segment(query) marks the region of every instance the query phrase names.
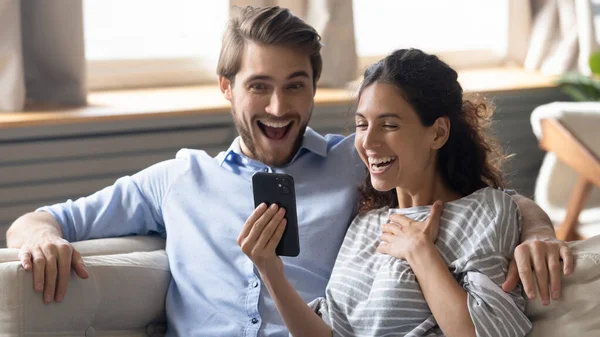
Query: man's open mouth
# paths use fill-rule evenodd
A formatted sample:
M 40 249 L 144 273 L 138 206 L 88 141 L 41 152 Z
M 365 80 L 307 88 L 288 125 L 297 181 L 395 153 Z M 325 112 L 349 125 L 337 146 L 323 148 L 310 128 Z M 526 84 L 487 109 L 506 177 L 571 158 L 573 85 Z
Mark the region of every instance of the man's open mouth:
M 276 121 L 262 120 L 258 120 L 257 123 L 259 128 L 267 138 L 274 140 L 280 140 L 286 137 L 293 124 L 293 120 L 283 121 Z

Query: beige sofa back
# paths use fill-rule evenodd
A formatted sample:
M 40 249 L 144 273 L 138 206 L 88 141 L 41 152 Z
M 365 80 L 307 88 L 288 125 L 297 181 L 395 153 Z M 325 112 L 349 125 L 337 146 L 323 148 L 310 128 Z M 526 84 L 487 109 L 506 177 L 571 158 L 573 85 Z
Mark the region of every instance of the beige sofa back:
M 89 280 L 81 280 L 73 275 L 65 300 L 61 303 L 43 304 L 40 294 L 33 291 L 31 274 L 24 271 L 17 260 L 17 249 L 0 249 L 0 337 L 79 336 L 117 336 L 121 337 L 164 336 L 164 299 L 171 278 L 162 239 L 147 237 L 129 237 L 127 238 L 93 240 L 73 244 L 83 253 L 90 275 Z M 530 335 L 534 337 L 571 336 L 600 336 L 600 235 L 583 241 L 570 243 L 575 257 L 576 267 L 573 276 L 563 278 L 563 298 L 544 308 L 538 300 L 528 302 L 527 313 L 532 320 L 534 328 Z

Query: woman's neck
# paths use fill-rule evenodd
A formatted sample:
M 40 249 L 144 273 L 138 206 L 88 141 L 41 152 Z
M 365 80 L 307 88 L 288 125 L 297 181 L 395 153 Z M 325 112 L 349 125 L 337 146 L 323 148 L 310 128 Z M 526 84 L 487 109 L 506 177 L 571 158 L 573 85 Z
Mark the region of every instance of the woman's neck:
M 421 179 L 419 184 L 413 188 L 396 187 L 399 208 L 408 208 L 418 206 L 432 205 L 436 200 L 440 200 L 445 203 L 461 198 L 462 196 L 447 185 L 439 174 L 434 173 L 431 175 L 427 175 Z

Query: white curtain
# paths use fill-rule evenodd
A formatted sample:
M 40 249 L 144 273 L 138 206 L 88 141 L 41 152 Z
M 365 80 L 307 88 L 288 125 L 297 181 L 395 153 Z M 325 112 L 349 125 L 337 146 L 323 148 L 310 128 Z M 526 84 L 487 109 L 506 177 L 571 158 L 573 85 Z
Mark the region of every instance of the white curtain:
M 546 74 L 559 75 L 571 70 L 575 70 L 586 75 L 591 73 L 588 63 L 590 55 L 598 49 L 594 24 L 594 10 L 596 6 L 592 0 L 532 0 L 528 1 L 516 0 L 510 0 L 511 29 L 510 30 L 508 59 L 523 65 L 526 70 L 536 70 Z
M 0 0 L 0 111 L 23 111 L 26 102 L 46 104 L 58 104 L 81 105 L 86 104 L 85 73 L 85 59 L 83 29 L 83 7 L 81 0 L 54 0 L 50 1 L 28 0 Z
M 314 27 L 321 35 L 324 46 L 321 52 L 323 60 L 323 71 L 318 86 L 327 87 L 341 87 L 356 79 L 358 62 L 354 30 L 354 23 L 352 1 L 344 0 L 230 0 L 230 5 L 242 6 L 246 5 L 259 6 L 278 6 L 290 9 L 295 14 Z

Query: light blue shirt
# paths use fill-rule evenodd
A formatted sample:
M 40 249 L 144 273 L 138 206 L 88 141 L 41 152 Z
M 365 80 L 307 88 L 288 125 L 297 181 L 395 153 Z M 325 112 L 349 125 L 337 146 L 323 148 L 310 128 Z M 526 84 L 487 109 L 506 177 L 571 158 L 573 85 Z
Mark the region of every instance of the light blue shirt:
M 298 257 L 284 257 L 285 272 L 291 283 L 307 303 L 319 297 L 323 297 L 339 249 L 347 229 L 356 212 L 357 188 L 365 176 L 366 170 L 354 148 L 354 138 L 337 135 L 322 136 L 308 127 L 301 148 L 289 164 L 280 168 L 269 167 L 241 154 L 238 137 L 228 150 L 213 158 L 201 150 L 181 149 L 174 159 L 156 164 L 136 174 L 118 179 L 114 184 L 90 196 L 39 209 L 53 214 L 61 225 L 65 240 L 74 241 L 105 237 L 157 233 L 166 237 L 166 249 L 173 278 L 168 290 L 166 301 L 168 328 L 167 336 L 228 336 L 287 336 L 288 332 L 273 302 L 252 263 L 242 252 L 236 240 L 246 220 L 254 209 L 251 177 L 255 172 L 264 171 L 291 174 L 295 179 L 301 253 Z

